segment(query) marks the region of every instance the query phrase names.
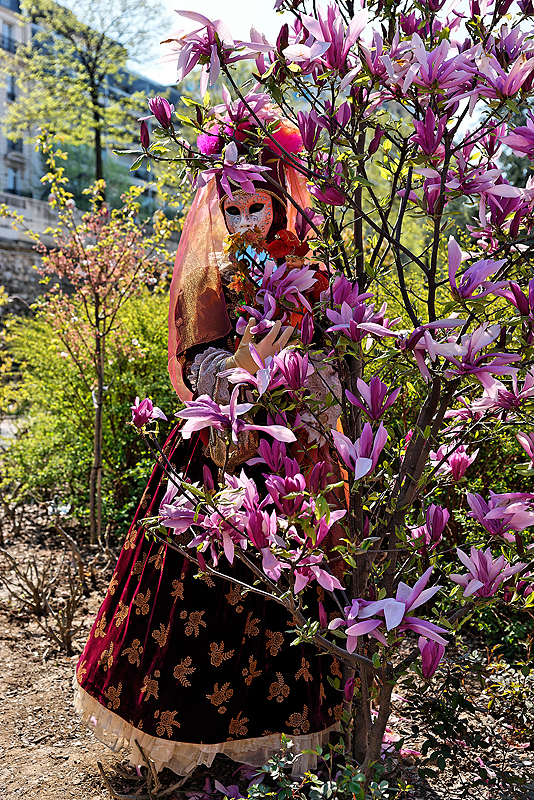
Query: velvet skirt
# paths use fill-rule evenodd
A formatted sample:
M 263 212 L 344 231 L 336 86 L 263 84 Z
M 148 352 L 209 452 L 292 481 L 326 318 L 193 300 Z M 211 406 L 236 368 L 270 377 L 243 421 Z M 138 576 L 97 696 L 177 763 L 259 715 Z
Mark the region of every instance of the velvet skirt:
M 200 764 L 210 764 L 217 753 L 223 753 L 239 762 L 260 766 L 280 747 L 282 733 L 292 740 L 297 751 L 325 745 L 331 731 L 336 728 L 343 709 L 339 661 L 307 644 L 290 645 L 295 636 L 292 618 L 280 604 L 243 589 L 230 581 L 210 576 L 196 577 L 198 567 L 181 554 L 144 534 L 141 519 L 156 515 L 168 481 L 160 466 L 156 465 L 130 528 L 106 594 L 77 667 L 75 683 L 75 703 L 80 714 L 99 739 L 116 751 L 129 748 L 133 764 L 142 764 L 137 742 L 160 770 L 165 766 L 184 776 Z M 192 481 L 202 480 L 202 465 L 212 466 L 197 435 L 185 443 L 175 428 L 164 447 L 170 461 Z M 241 563 L 231 567 L 222 559 L 223 571 L 239 580 L 250 581 L 250 574 Z M 314 756 L 303 755 L 298 761 L 297 772 L 314 766 Z M 315 603 L 317 590 L 312 589 L 309 602 Z

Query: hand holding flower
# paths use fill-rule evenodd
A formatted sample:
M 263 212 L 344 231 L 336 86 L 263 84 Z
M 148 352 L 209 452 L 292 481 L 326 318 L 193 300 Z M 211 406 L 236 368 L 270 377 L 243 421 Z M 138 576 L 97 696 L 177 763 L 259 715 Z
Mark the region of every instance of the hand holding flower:
M 250 319 L 235 355 L 227 359 L 225 369 L 231 369 L 237 367 L 243 369 L 254 375 L 259 370 L 262 365 L 253 358 L 250 348 L 253 337 L 251 330 L 258 322 L 254 319 Z M 268 357 L 276 354 L 284 348 L 293 334 L 294 328 L 289 326 L 279 337 L 282 322 L 279 319 L 262 340 L 254 344 L 254 348 L 261 361 L 265 362 Z

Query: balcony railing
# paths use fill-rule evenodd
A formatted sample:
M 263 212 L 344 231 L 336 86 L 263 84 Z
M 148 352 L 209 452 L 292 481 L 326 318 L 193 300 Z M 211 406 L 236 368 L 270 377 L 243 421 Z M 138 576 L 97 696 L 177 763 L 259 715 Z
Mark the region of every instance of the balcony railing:
M 0 47 L 5 50 L 11 53 L 15 53 L 18 45 L 18 41 L 9 36 L 1 35 L 0 38 Z

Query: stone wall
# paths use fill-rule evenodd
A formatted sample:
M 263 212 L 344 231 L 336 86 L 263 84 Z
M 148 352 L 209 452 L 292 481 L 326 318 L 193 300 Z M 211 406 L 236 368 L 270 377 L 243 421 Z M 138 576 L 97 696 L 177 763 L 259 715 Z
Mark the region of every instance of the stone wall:
M 41 276 L 35 267 L 40 264 L 40 258 L 29 243 L 23 242 L 13 242 L 0 238 L 0 285 L 4 287 L 10 298 L 9 306 L 0 307 L 0 314 L 13 312 L 24 313 L 28 311 L 28 306 L 35 301 L 44 288 L 40 285 Z
M 11 299 L 9 305 L 0 308 L 0 314 L 13 312 L 24 313 L 28 311 L 28 306 L 35 301 L 42 291 L 41 276 L 35 267 L 40 265 L 40 258 L 33 248 L 33 241 L 24 231 L 24 227 L 42 234 L 44 230 L 57 224 L 57 216 L 46 202 L 30 198 L 16 196 L 0 192 L 0 204 L 5 204 L 24 217 L 24 226 L 18 222 L 15 229 L 11 218 L 0 217 L 0 286 L 4 287 Z M 44 236 L 43 240 L 46 244 L 51 243 L 50 237 Z

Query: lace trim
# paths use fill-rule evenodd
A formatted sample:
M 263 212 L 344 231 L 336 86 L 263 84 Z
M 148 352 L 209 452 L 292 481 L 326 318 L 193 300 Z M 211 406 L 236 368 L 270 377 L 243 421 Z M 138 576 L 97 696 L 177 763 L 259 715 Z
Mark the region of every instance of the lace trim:
M 201 353 L 197 354 L 192 364 L 187 377 L 192 388 L 198 395 L 207 394 L 220 404 L 228 404 L 230 395 L 227 378 L 221 379 L 217 382 L 218 373 L 221 363 L 230 357 L 231 353 L 226 350 L 211 347 Z
M 264 765 L 281 746 L 281 734 L 276 734 L 254 738 L 211 744 L 184 743 L 166 740 L 146 734 L 134 727 L 90 696 L 77 682 L 75 677 L 73 684 L 75 691 L 74 703 L 76 711 L 85 725 L 92 730 L 97 738 L 115 752 L 130 750 L 130 765 L 137 766 L 144 763 L 135 744 L 136 739 L 145 752 L 153 761 L 158 772 L 166 766 L 179 775 L 187 775 L 200 765 L 210 766 L 218 753 L 224 754 L 235 761 L 257 767 Z M 331 732 L 339 729 L 339 722 L 324 731 L 300 736 L 291 736 L 296 752 L 327 745 Z M 301 775 L 306 771 L 315 769 L 317 764 L 317 756 L 304 754 L 293 764 L 293 775 Z

